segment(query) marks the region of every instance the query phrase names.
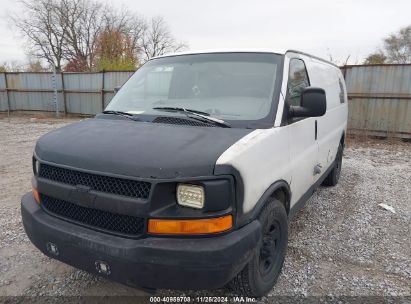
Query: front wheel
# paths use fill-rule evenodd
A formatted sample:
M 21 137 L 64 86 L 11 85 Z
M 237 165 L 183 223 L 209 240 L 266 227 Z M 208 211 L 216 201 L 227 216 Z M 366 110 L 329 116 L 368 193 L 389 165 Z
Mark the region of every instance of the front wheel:
M 245 267 L 230 283 L 230 287 L 239 294 L 250 297 L 260 297 L 266 295 L 274 286 L 280 274 L 283 264 L 286 252 L 288 241 L 288 220 L 286 211 L 283 204 L 279 201 L 274 199 L 265 206 L 259 215 L 258 219 L 261 224 L 261 236 L 258 248 L 256 248 L 253 258 Z

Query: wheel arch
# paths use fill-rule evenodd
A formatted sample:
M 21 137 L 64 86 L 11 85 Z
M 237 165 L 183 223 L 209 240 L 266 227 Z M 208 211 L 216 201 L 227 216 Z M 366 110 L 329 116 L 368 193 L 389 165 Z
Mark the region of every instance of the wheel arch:
M 344 149 L 345 145 L 345 132 L 344 130 L 341 136 L 340 143 Z
M 290 210 L 291 194 L 291 190 L 287 182 L 283 180 L 279 180 L 272 184 L 264 193 L 260 198 L 254 208 L 252 212 L 252 220 L 256 219 L 259 215 L 261 211 L 264 207 L 270 200 L 270 199 L 275 198 L 281 202 L 282 202 L 286 210 L 287 215 L 289 214 Z

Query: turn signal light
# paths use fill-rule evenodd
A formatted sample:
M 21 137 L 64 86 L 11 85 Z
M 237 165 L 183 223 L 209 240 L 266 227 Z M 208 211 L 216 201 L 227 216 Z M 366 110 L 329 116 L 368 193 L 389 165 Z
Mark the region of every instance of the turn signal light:
M 35 187 L 32 187 L 32 190 L 35 201 L 39 204 L 40 204 L 40 202 L 39 193 Z
M 160 219 L 149 219 L 148 226 L 148 232 L 152 234 L 182 234 L 186 235 L 195 234 L 209 234 L 223 232 L 228 230 L 232 228 L 233 222 L 232 215 L 228 215 L 223 217 L 204 219 L 182 220 Z

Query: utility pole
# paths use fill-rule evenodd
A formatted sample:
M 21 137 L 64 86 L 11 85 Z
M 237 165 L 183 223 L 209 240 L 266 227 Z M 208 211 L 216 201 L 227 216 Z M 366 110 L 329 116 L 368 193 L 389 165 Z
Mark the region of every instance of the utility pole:
M 53 70 L 52 83 L 54 92 L 53 93 L 53 102 L 55 107 L 56 113 L 56 117 L 59 117 L 58 100 L 57 83 L 56 68 L 54 64 L 53 65 Z

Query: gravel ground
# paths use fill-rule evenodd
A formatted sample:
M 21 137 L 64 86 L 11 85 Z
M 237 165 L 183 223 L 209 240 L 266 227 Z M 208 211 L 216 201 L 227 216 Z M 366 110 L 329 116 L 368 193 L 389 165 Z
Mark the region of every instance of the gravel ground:
M 342 175 L 339 184 L 332 188 L 320 188 L 313 196 L 305 208 L 300 211 L 290 224 L 289 246 L 283 272 L 269 296 L 411 296 L 411 163 L 411 144 L 398 141 L 371 140 L 363 141 L 350 140 L 344 154 Z M 13 117 L 10 122 L 5 116 L 0 117 L 0 296 L 72 295 L 147 295 L 142 291 L 123 286 L 81 271 L 44 256 L 29 241 L 22 226 L 20 212 L 20 197 L 31 188 L 31 157 L 35 142 L 40 135 L 76 120 L 31 119 L 24 117 Z M 223 289 L 211 293 L 206 291 L 184 293 L 176 291 L 159 290 L 155 295 L 231 295 L 229 291 Z M 395 208 L 396 214 L 377 206 L 382 202 Z

